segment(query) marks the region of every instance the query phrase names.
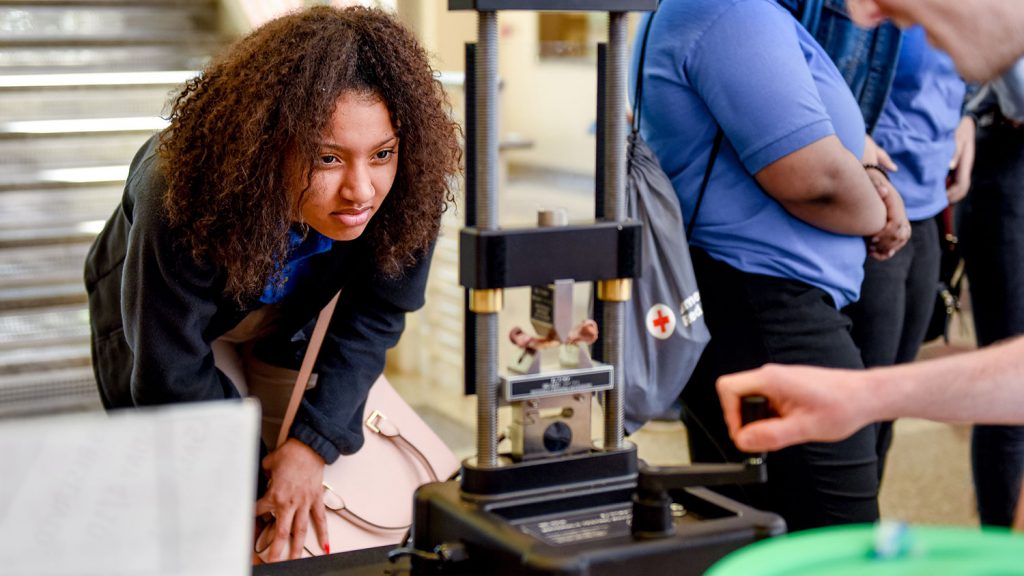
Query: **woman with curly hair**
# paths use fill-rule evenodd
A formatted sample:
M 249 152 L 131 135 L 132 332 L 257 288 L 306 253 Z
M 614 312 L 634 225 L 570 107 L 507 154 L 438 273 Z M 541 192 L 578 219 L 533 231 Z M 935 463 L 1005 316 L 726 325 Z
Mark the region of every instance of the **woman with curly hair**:
M 316 7 L 271 21 L 224 51 L 174 99 L 168 128 L 145 144 L 132 161 L 123 199 L 90 250 L 85 272 L 91 316 L 93 362 L 101 397 L 108 408 L 232 398 L 255 393 L 264 403 L 263 441 L 272 447 L 294 378 L 270 386 L 282 369 L 297 369 L 318 312 L 343 288 L 317 361 L 317 381 L 305 393 L 287 442 L 267 455 L 261 465 L 270 481 L 256 505 L 257 514 L 272 513 L 278 521 L 270 558 L 279 557 L 290 539 L 291 557 L 299 555 L 310 522 L 326 551 L 328 542 L 321 493 L 323 465 L 362 447 L 361 417 L 369 389 L 384 367 L 385 352 L 399 340 L 406 313 L 422 307 L 429 261 L 443 211 L 454 199 L 452 187 L 460 160 L 458 133 L 441 87 L 413 35 L 384 12 L 369 9 Z

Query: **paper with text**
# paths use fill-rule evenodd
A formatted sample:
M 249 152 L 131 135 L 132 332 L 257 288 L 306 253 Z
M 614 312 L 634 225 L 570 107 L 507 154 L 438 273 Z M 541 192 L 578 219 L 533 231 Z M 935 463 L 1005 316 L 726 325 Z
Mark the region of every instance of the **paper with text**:
M 253 400 L 186 404 L 154 408 L 0 421 L 0 573 L 16 575 L 101 575 L 105 576 L 250 575 L 259 437 L 259 405 Z

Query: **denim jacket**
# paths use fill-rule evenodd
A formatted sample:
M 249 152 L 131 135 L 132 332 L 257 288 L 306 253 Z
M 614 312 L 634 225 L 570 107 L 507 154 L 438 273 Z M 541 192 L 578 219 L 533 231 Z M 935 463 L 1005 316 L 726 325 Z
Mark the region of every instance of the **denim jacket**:
M 869 133 L 873 130 L 885 104 L 893 81 L 900 48 L 900 30 L 892 24 L 887 22 L 874 29 L 869 30 L 858 27 L 849 19 L 844 0 L 777 0 L 779 4 L 788 9 L 815 38 L 831 57 L 859 103 Z

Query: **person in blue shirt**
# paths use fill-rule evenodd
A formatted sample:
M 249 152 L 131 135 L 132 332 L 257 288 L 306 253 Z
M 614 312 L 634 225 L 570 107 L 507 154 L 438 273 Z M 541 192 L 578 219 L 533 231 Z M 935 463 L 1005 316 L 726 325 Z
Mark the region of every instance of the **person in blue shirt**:
M 922 28 L 916 26 L 904 30 L 893 82 L 872 137 L 883 152 L 883 163 L 892 170 L 890 179 L 903 200 L 912 231 L 910 242 L 898 252 L 882 254 L 872 245 L 864 265 L 865 273 L 860 300 L 844 309 L 853 321 L 853 337 L 859 348 L 866 368 L 911 362 L 915 359 L 923 341 L 934 309 L 940 260 L 939 231 L 935 217 L 951 203 L 959 201 L 967 192 L 974 155 L 974 121 L 961 113 L 966 87 L 948 56 L 928 45 Z M 880 476 L 892 437 L 892 423 L 884 423 L 879 426 L 878 451 Z
M 719 129 L 725 135 L 691 233 L 691 252 L 712 339 L 681 397 L 693 461 L 723 461 L 740 457 L 729 439 L 714 386 L 718 376 L 770 363 L 805 363 L 831 367 L 862 368 L 859 352 L 849 333 L 849 321 L 838 309 L 858 299 L 868 236 L 884 251 L 899 249 L 910 233 L 901 202 L 877 170 L 864 168 L 866 136 L 864 122 L 855 99 L 826 53 L 787 11 L 771 0 L 665 0 L 653 17 L 645 51 L 642 132 L 677 191 L 685 222 L 691 222 L 700 185 Z M 792 530 L 846 522 L 870 522 L 878 518 L 877 495 L 878 486 L 874 428 L 867 428 L 840 443 L 799 445 L 770 455 L 768 484 L 729 495 L 781 514 Z M 643 33 L 634 48 L 633 75 L 637 73 Z
M 1024 334 L 1024 186 L 1024 60 L 1020 60 L 1007 72 L 984 87 L 967 107 L 968 114 L 978 119 L 977 158 L 974 168 L 971 191 L 963 204 L 960 234 L 961 246 L 968 273 L 973 318 L 978 345 L 988 347 L 1002 340 Z M 979 517 L 983 524 L 1008 526 L 1019 506 L 1021 485 L 1024 478 L 1024 425 L 975 425 L 972 434 L 971 457 Z M 1018 514 L 1018 528 L 1024 527 L 1024 515 Z
M 747 451 L 776 450 L 794 443 L 837 440 L 860 429 L 868 422 L 906 416 L 1007 425 L 1024 423 L 1024 414 L 1019 410 L 1024 370 L 1024 337 L 1018 336 L 972 352 L 931 361 L 865 371 L 828 370 L 796 366 L 770 366 L 720 379 L 718 386 L 733 439 Z M 964 77 L 991 80 L 1010 65 L 1012 69 L 993 84 L 1003 91 L 999 96 L 999 114 L 981 114 L 979 141 L 987 139 L 985 128 L 993 121 L 1006 122 L 1011 129 L 1024 122 L 1024 75 L 1013 61 L 1024 56 L 1024 36 L 1019 33 L 1024 21 L 1024 4 L 1014 0 L 988 0 L 966 3 L 956 0 L 850 0 L 852 18 L 861 26 L 874 26 L 888 15 L 905 23 L 919 22 L 940 47 L 947 49 Z M 742 427 L 740 423 L 740 397 L 756 394 L 765 395 L 778 416 Z M 975 193 L 979 192 L 987 150 L 979 145 L 979 160 L 974 169 Z M 1002 148 L 1016 168 L 1020 168 L 1019 148 Z M 1015 528 L 1024 531 L 1024 505 L 1018 500 Z M 995 209 L 1005 210 L 997 201 Z M 1012 227 L 1013 215 L 1006 219 Z
M 276 518 L 268 558 L 279 559 L 286 547 L 298 558 L 309 529 L 329 552 L 322 488 L 324 465 L 363 446 L 362 414 L 370 387 L 383 370 L 386 350 L 399 341 L 406 313 L 422 307 L 430 257 L 461 157 L 457 127 L 449 115 L 443 91 L 415 37 L 384 11 L 315 7 L 268 22 L 221 53 L 174 98 L 168 129 L 148 140 L 131 163 L 124 196 L 90 250 L 84 270 L 90 310 L 93 364 L 101 398 L 107 409 L 256 396 L 263 406 L 263 437 L 270 450 L 261 463 L 267 478 L 254 511 Z M 306 390 L 286 441 L 279 447 L 274 441 L 289 394 L 319 311 L 343 288 L 316 362 L 316 385 Z

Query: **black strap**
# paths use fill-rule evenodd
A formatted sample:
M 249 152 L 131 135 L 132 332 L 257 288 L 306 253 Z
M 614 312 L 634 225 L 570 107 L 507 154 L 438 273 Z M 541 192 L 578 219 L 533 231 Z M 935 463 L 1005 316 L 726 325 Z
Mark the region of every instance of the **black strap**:
M 651 15 L 646 25 L 642 41 L 637 74 L 636 81 L 633 121 L 632 130 L 634 134 L 638 133 L 640 128 L 640 122 L 641 106 L 643 86 L 643 75 L 645 60 L 647 43 L 652 23 L 657 11 L 655 10 Z
M 719 127 L 715 136 L 707 166 L 703 178 L 699 192 L 690 220 L 687 225 L 686 230 L 687 241 L 689 241 L 692 234 L 694 224 L 702 203 L 707 186 L 709 182 L 716 159 L 720 149 L 724 134 L 721 128 Z
M 641 50 L 639 58 L 636 82 L 632 131 L 634 135 L 639 133 L 642 107 L 641 107 L 644 71 L 647 43 L 652 24 L 657 11 L 656 9 L 651 15 L 645 28 L 641 46 Z M 702 203 L 707 186 L 724 137 L 723 130 L 719 127 L 713 142 L 712 148 L 695 205 L 689 222 L 686 227 L 687 242 L 692 235 L 693 226 Z

